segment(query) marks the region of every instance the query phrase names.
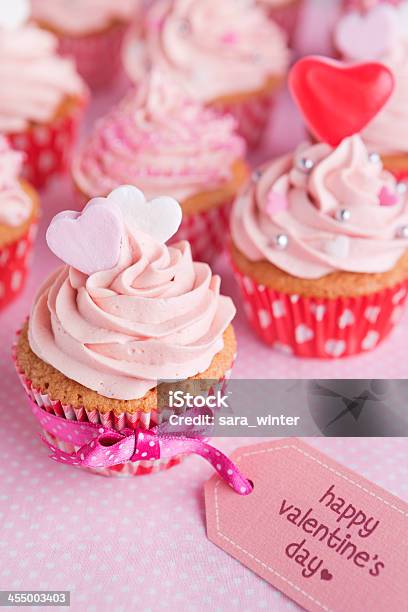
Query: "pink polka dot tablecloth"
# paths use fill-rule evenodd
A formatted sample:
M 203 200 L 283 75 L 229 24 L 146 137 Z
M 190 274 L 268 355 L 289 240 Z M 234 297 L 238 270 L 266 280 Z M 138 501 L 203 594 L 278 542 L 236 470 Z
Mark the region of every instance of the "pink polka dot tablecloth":
M 203 485 L 212 473 L 210 467 L 195 456 L 166 472 L 127 479 L 108 479 L 53 463 L 37 436 L 38 428 L 32 417 L 14 371 L 10 355 L 14 335 L 27 314 L 36 288 L 57 263 L 44 244 L 44 231 L 51 217 L 58 211 L 75 206 L 68 179 L 53 182 L 43 199 L 44 210 L 29 283 L 21 298 L 0 316 L 0 548 L 0 589 L 71 590 L 71 610 L 79 611 L 180 610 L 194 611 L 265 610 L 280 611 L 297 607 L 272 587 L 212 544 L 206 537 Z M 375 352 L 343 361 L 326 362 L 297 360 L 264 348 L 248 330 L 242 313 L 239 309 L 236 326 L 240 349 L 234 376 L 250 378 L 326 378 L 351 377 L 406 378 L 408 369 L 408 319 L 407 315 L 391 337 Z M 316 439 L 310 443 L 408 502 L 408 439 Z M 297 142 L 302 132 L 294 112 L 284 97 L 271 133 L 270 149 L 275 151 Z M 224 290 L 239 300 L 226 261 L 220 260 L 218 267 L 223 276 Z M 218 439 L 217 444 L 227 453 L 253 439 Z M 107 100 L 99 99 L 93 109 L 93 116 L 106 108 Z

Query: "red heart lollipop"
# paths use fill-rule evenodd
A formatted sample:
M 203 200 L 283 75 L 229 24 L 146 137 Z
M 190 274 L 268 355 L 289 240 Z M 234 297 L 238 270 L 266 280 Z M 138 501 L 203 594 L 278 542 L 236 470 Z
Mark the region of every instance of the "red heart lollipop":
M 378 113 L 390 97 L 394 89 L 394 78 L 392 72 L 384 65 L 376 62 L 362 63 L 352 65 L 329 59 L 316 56 L 302 58 L 293 67 L 289 76 L 289 85 L 292 95 L 303 115 L 305 122 L 316 138 L 336 147 L 343 139 L 361 131 Z

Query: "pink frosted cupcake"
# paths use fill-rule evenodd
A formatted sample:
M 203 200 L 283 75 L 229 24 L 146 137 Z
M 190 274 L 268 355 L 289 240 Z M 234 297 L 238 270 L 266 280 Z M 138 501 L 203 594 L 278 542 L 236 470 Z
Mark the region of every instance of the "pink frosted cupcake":
M 165 241 L 177 230 L 181 220 L 181 209 L 176 201 L 166 196 L 152 202 L 146 202 L 142 192 L 134 187 L 120 187 L 106 198 L 96 198 L 90 201 L 82 214 L 68 211 L 56 215 L 47 232 L 48 245 L 65 264 L 53 273 L 39 290 L 28 321 L 19 335 L 15 353 L 17 370 L 29 397 L 31 408 L 43 427 L 52 449 L 73 453 L 85 443 L 84 436 L 91 433 L 87 450 L 91 451 L 99 433 L 121 440 L 124 447 L 131 432 L 139 429 L 138 442 L 151 434 L 152 428 L 172 414 L 171 407 L 162 412 L 158 397 L 161 381 L 177 380 L 206 389 L 206 381 L 222 383 L 229 375 L 236 352 L 235 336 L 231 323 L 236 313 L 232 300 L 220 294 L 220 277 L 213 275 L 208 264 L 194 262 L 187 241 L 168 246 Z M 147 448 L 137 456 L 134 441 L 128 440 L 132 449 L 130 461 L 125 461 L 125 449 L 114 457 L 106 447 L 97 462 L 85 461 L 85 449 L 75 460 L 64 454 L 67 463 L 79 464 L 103 474 L 137 475 L 166 468 L 179 461 L 186 444 L 169 455 L 151 455 L 153 449 Z
M 123 39 L 131 21 L 139 22 L 141 18 L 141 10 L 142 0 L 51 0 L 32 0 L 32 11 L 33 19 L 42 27 L 48 30 L 57 36 L 59 41 L 59 49 L 62 54 L 74 57 L 79 72 L 91 87 L 98 87 L 106 85 L 111 82 L 120 69 L 121 65 L 120 55 Z
M 4 137 L 0 135 L 0 310 L 6 306 L 17 297 L 24 287 L 28 271 L 31 250 L 39 214 L 39 198 L 33 188 L 27 183 L 21 180 L 22 162 L 22 155 L 12 150 Z
M 183 211 L 183 222 L 174 240 L 186 239 L 190 242 L 194 257 L 199 260 L 210 261 L 222 250 L 226 240 L 231 204 L 245 182 L 249 173 L 245 160 L 245 143 L 235 132 L 236 125 L 233 117 L 222 116 L 194 101 L 187 99 L 178 87 L 173 85 L 160 73 L 153 71 L 149 79 L 97 124 L 89 139 L 82 147 L 74 161 L 72 170 L 74 182 L 81 197 L 82 204 L 99 194 L 106 195 L 121 184 L 139 185 L 150 199 L 166 193 L 180 201 Z
M 65 170 L 76 136 L 77 128 L 86 97 L 86 87 L 77 73 L 72 62 L 57 55 L 57 40 L 53 35 L 36 27 L 17 22 L 7 26 L 1 26 L 2 15 L 0 10 L 0 77 L 2 85 L 0 92 L 0 132 L 7 136 L 13 147 L 25 153 L 24 176 L 36 187 L 43 187 L 50 177 Z
M 162 0 L 153 5 L 148 13 L 145 29 L 145 38 L 142 42 L 138 35 L 129 36 L 124 48 L 124 63 L 130 77 L 137 83 L 142 82 L 152 65 L 170 72 L 172 79 L 181 82 L 196 99 L 219 110 L 233 114 L 238 121 L 241 133 L 251 146 L 257 146 L 269 115 L 274 97 L 286 76 L 289 57 L 285 37 L 280 28 L 268 19 L 260 8 L 250 3 L 231 0 Z
M 298 24 L 303 4 L 303 0 L 257 0 L 258 4 L 267 12 L 268 16 L 282 27 L 287 33 L 290 40 L 293 38 Z
M 382 168 L 381 162 L 371 157 L 360 137 L 355 135 L 345 139 L 335 148 L 327 144 L 303 145 L 293 154 L 267 163 L 255 176 L 246 193 L 238 199 L 232 214 L 232 261 L 243 295 L 250 323 L 265 343 L 302 357 L 338 358 L 356 354 L 376 347 L 388 334 L 401 315 L 408 287 L 408 207 L 406 194 L 398 192 L 396 179 Z

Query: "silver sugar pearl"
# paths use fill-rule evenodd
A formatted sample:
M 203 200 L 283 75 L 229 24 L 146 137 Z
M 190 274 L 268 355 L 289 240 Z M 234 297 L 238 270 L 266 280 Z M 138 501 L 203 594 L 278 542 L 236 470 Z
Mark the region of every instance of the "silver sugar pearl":
M 368 157 L 369 161 L 374 164 L 378 164 L 380 161 L 380 156 L 378 153 L 374 152 L 373 152 L 368 155 Z
M 402 195 L 406 194 L 407 190 L 407 183 L 405 182 L 398 182 L 396 186 L 396 189 L 399 194 Z
M 399 228 L 397 232 L 397 235 L 399 238 L 408 239 L 408 225 L 404 225 Z
M 300 171 L 308 173 L 314 168 L 314 163 L 311 159 L 302 157 L 297 162 L 297 166 Z
M 282 250 L 286 249 L 288 245 L 289 241 L 288 236 L 285 234 L 278 234 L 275 238 L 275 245 L 277 249 Z
M 347 209 L 343 208 L 343 209 L 338 210 L 335 215 L 337 220 L 341 222 L 345 222 L 349 221 L 351 217 L 351 213 L 349 209 Z

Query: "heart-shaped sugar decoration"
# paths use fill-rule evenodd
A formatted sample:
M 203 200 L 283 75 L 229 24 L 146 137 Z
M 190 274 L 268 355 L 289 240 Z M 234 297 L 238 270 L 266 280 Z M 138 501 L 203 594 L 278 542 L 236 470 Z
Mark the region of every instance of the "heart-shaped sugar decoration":
M 62 261 L 85 274 L 90 275 L 99 271 L 112 269 L 119 262 L 123 231 L 123 221 L 119 211 L 115 207 L 109 206 L 104 198 L 94 198 L 87 206 L 82 213 L 67 211 L 60 213 L 54 217 L 47 231 L 46 238 L 50 250 Z
M 396 194 L 392 192 L 388 186 L 383 186 L 380 191 L 378 197 L 379 197 L 380 205 L 383 206 L 390 207 L 388 206 L 393 206 L 399 202 L 399 198 Z
M 278 213 L 283 211 L 288 208 L 288 201 L 285 195 L 279 193 L 272 190 L 268 193 L 265 209 L 268 215 L 272 218 Z
M 394 89 L 394 78 L 391 70 L 382 64 L 373 62 L 349 65 L 341 62 L 316 56 L 302 58 L 293 67 L 289 76 L 289 85 L 293 96 L 302 114 L 307 125 L 316 138 L 335 147 L 344 139 L 361 131 L 377 114 L 389 99 Z
M 107 198 L 108 202 L 117 206 L 121 212 L 126 225 L 132 231 L 142 231 L 163 244 L 176 233 L 182 221 L 182 211 L 178 202 L 173 198 L 164 196 L 156 198 L 147 202 L 142 191 L 131 185 L 126 185 L 118 188 L 111 192 Z
M 0 3 L 0 28 L 16 28 L 27 22 L 29 18 L 31 10 L 29 0 L 2 0 Z
M 359 61 L 379 59 L 392 49 L 393 44 L 399 35 L 398 13 L 394 7 L 384 4 L 380 4 L 365 13 L 354 11 L 344 15 L 339 22 L 335 31 L 335 43 L 338 50 L 345 58 Z
M 324 246 L 326 253 L 334 258 L 338 258 L 342 259 L 348 256 L 350 247 L 350 241 L 347 236 L 339 235 L 332 239 L 327 241 Z

